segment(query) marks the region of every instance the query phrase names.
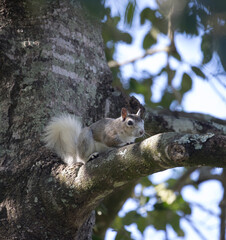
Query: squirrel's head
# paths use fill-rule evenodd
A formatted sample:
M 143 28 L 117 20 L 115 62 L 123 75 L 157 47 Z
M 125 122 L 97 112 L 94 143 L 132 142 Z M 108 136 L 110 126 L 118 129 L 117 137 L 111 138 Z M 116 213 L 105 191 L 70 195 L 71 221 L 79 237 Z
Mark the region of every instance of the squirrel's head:
M 143 118 L 142 120 L 140 116 L 141 114 L 141 110 L 140 108 L 136 114 L 130 114 L 126 108 L 122 108 L 121 111 L 121 119 L 124 124 L 126 132 L 131 134 L 134 138 L 142 137 L 143 136 L 145 131 L 144 130 L 144 123 Z

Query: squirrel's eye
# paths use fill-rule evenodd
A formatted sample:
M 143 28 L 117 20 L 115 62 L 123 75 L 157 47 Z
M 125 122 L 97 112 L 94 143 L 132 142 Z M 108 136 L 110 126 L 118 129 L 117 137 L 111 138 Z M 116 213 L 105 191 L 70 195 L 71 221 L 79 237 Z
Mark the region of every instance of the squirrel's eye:
M 131 126 L 132 124 L 133 126 L 133 122 L 134 121 L 130 120 L 126 123 Z

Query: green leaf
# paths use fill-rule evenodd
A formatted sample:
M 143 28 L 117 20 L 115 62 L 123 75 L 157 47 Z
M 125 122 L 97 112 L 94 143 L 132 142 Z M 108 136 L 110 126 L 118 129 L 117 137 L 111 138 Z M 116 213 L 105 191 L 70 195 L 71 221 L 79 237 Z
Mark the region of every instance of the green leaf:
M 192 87 L 192 80 L 190 76 L 186 73 L 184 73 L 182 79 L 181 85 L 181 89 L 180 91 L 182 95 L 186 92 L 190 90 Z
M 177 50 L 175 50 L 174 52 L 173 50 L 172 56 L 179 61 L 181 61 L 181 57 Z
M 150 199 L 149 197 L 145 196 L 142 194 L 139 198 L 140 202 L 140 206 L 144 206 Z
M 152 79 L 153 78 L 148 78 L 141 81 L 139 81 L 133 78 L 131 78 L 129 82 L 129 89 L 130 93 L 133 92 L 140 94 L 143 94 L 146 103 L 150 102 L 150 99 L 152 95 L 151 91 Z
M 174 187 L 174 186 L 177 182 L 179 180 L 172 178 L 168 179 L 166 182 L 167 186 L 169 189 Z
M 168 208 L 168 204 L 167 204 L 164 202 L 156 202 L 158 203 L 154 204 L 154 209 L 159 211 L 166 210 Z
M 191 209 L 189 203 L 188 203 L 183 199 L 181 195 L 179 197 L 178 195 L 177 201 L 174 203 L 178 203 L 178 207 L 177 211 L 181 211 L 186 215 L 190 215 L 191 213 Z
M 154 28 L 160 33 L 168 34 L 167 33 L 168 29 L 168 25 L 166 20 L 158 10 L 154 10 L 149 8 L 145 8 L 140 14 L 140 22 L 142 26 L 144 24 L 146 20 L 150 21 L 152 25 L 152 28 Z
M 200 77 L 204 79 L 207 77 L 205 75 L 200 68 L 193 66 L 192 69 L 195 74 Z
M 143 48 L 146 49 L 150 48 L 152 45 L 156 43 L 156 40 L 150 33 L 149 31 L 145 36 L 143 42 Z
M 130 27 L 131 27 L 133 21 L 135 9 L 136 7 L 136 1 L 130 2 L 132 1 L 130 1 L 127 6 L 126 9 L 125 13 L 124 22 L 126 24 Z
M 107 16 L 107 20 L 103 23 L 102 28 L 102 35 L 105 43 L 111 42 L 113 43 L 112 45 L 113 47 L 115 43 L 119 41 L 123 41 L 127 43 L 131 43 L 132 42 L 132 38 L 130 34 L 120 31 L 117 27 L 118 24 L 121 19 L 121 17 L 117 16 L 113 17 L 109 16 Z
M 169 223 L 169 225 L 171 225 L 174 230 L 178 235 L 179 236 L 184 236 L 184 232 L 183 231 L 180 227 L 180 215 L 179 217 L 176 213 L 174 214 L 173 214 L 171 219 Z
M 174 230 L 179 236 L 183 236 L 184 234 L 183 230 L 180 227 L 180 217 L 177 213 L 177 212 L 170 209 L 172 205 L 168 205 L 164 203 L 160 204 L 155 204 L 155 210 L 151 212 L 148 213 L 149 222 L 151 223 L 156 230 L 166 230 L 166 226 L 169 225 L 171 225 Z
M 204 34 L 202 38 L 201 49 L 203 53 L 203 64 L 205 64 L 209 62 L 212 58 L 213 54 L 213 40 L 212 35 L 208 34 Z
M 156 230 L 166 230 L 167 221 L 169 220 L 168 217 L 167 211 L 153 211 L 149 213 L 149 218 L 150 222 Z
M 166 91 L 165 91 L 159 104 L 163 107 L 169 109 L 169 108 L 171 104 L 175 99 L 175 97 L 173 93 Z
M 101 237 L 94 234 L 92 236 L 92 240 L 102 240 L 102 238 Z
M 189 7 L 188 2 L 187 0 L 186 6 L 185 6 L 182 11 L 178 11 L 178 13 L 173 15 L 172 23 L 174 27 L 178 32 L 184 33 L 192 35 L 198 35 L 198 27 L 197 12 L 196 7 Z
M 148 218 L 144 217 L 140 217 L 137 221 L 136 223 L 139 231 L 140 231 L 142 234 L 148 225 L 149 227 L 149 223 Z
M 140 22 L 142 26 L 144 24 L 146 20 L 148 20 L 153 23 L 156 19 L 156 14 L 155 16 L 156 10 L 153 10 L 149 8 L 145 8 L 140 14 Z
M 126 240 L 132 240 L 131 235 L 132 234 L 125 229 L 123 228 L 119 230 L 116 236 L 115 240 L 123 240 L 121 239 Z
M 122 228 L 123 226 L 123 218 L 120 218 L 118 215 L 114 220 L 114 221 L 111 226 L 112 228 L 118 230 Z
M 147 175 L 146 177 L 140 178 L 142 179 L 138 182 L 141 184 L 143 185 L 141 186 L 148 187 L 152 185 L 152 183 L 149 179 Z
M 123 225 L 129 225 L 135 222 L 136 222 L 136 220 L 141 216 L 135 211 L 132 211 L 128 212 L 122 220 Z

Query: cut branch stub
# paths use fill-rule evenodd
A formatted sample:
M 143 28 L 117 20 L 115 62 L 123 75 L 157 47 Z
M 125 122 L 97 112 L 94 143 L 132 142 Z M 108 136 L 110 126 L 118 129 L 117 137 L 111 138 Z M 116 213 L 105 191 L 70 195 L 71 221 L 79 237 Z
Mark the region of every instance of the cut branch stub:
M 186 153 L 186 149 L 183 145 L 175 144 L 171 144 L 173 145 L 169 145 L 167 149 L 168 156 L 173 160 L 176 161 L 183 161 L 189 158 L 189 156 L 187 152 Z

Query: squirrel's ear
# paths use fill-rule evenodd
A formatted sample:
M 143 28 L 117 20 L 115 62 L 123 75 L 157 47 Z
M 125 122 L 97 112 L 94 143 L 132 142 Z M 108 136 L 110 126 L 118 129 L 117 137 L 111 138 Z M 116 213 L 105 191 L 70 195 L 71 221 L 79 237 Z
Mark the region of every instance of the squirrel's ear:
M 142 115 L 141 114 L 141 110 L 140 108 L 136 114 L 138 116 Z
M 128 112 L 126 108 L 122 108 L 121 111 L 121 116 L 123 120 L 123 122 L 126 118 L 128 114 Z

